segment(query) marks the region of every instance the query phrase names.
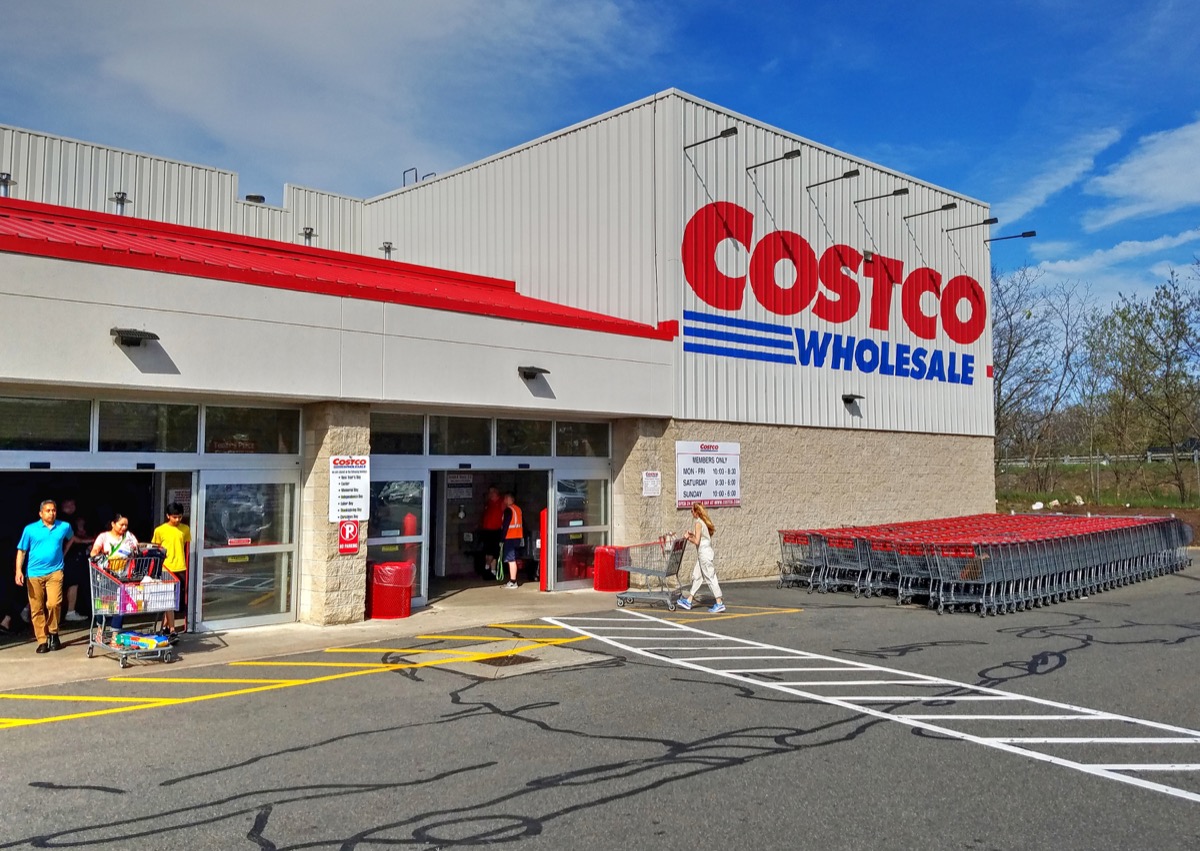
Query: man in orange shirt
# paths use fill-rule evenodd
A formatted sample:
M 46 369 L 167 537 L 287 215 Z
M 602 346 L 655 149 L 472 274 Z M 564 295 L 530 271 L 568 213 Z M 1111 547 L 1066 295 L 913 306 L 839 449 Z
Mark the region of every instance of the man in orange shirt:
M 497 487 L 489 486 L 480 524 L 480 546 L 484 556 L 484 578 L 500 579 L 502 574 L 497 568 L 497 560 L 501 553 L 503 517 L 505 506 Z
M 508 567 L 509 575 L 509 580 L 506 587 L 510 589 L 517 589 L 518 554 L 523 544 L 524 533 L 523 528 L 523 519 L 521 510 L 515 503 L 512 493 L 506 493 L 503 500 L 504 506 L 502 525 L 503 551 L 503 557 Z

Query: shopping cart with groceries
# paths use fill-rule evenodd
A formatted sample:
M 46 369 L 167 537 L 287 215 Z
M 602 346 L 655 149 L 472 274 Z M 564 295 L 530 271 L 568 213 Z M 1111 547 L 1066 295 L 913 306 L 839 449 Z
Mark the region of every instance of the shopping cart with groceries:
M 172 611 L 178 607 L 179 582 L 171 572 L 162 569 L 164 553 L 154 547 L 128 557 L 93 556 L 90 560 L 90 578 L 92 597 L 92 621 L 86 655 L 91 658 L 97 650 L 118 659 L 121 668 L 129 667 L 129 659 L 156 659 L 165 662 L 173 661 L 172 647 L 166 635 L 113 628 L 112 619 L 117 616 L 145 614 Z
M 620 592 L 616 599 L 618 607 L 640 602 L 649 604 L 664 603 L 669 611 L 675 611 L 681 592 L 678 576 L 688 542 L 685 537 L 668 534 L 653 542 L 627 546 L 614 547 L 615 568 L 643 578 L 642 588 Z

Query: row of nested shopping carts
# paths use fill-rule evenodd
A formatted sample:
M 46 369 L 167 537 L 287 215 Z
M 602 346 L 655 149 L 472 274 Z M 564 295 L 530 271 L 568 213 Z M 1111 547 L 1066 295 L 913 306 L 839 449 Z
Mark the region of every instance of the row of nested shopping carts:
M 1072 599 L 1185 569 L 1191 562 L 1185 551 L 1192 539 L 1192 529 L 1176 518 L 1049 515 L 1009 515 L 992 514 L 871 526 L 810 530 L 781 530 L 780 586 L 807 586 L 809 592 L 852 591 L 855 596 L 894 595 L 901 604 L 920 600 L 938 611 L 969 611 L 983 615 L 1013 612 Z

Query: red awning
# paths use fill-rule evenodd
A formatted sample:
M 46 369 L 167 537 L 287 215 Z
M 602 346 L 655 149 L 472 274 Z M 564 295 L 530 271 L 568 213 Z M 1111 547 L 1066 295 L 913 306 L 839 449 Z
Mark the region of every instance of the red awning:
M 8 198 L 0 200 L 0 252 L 36 256 L 396 304 L 635 337 L 670 340 L 678 335 L 678 322 L 670 321 L 653 326 L 518 295 L 514 282 L 256 238 Z

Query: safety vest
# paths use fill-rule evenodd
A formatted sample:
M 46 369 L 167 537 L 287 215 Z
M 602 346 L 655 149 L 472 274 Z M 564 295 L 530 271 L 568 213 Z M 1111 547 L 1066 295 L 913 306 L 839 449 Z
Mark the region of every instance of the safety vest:
M 511 519 L 506 534 L 506 539 L 523 539 L 522 513 L 520 508 L 515 504 L 509 507 L 511 514 Z

